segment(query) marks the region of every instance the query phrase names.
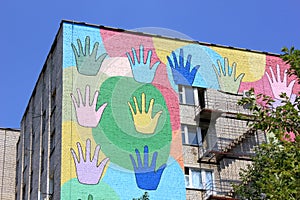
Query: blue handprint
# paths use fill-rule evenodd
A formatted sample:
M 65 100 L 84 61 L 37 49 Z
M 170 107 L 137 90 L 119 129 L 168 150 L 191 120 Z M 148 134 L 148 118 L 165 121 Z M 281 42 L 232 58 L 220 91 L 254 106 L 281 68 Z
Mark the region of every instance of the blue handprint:
M 136 54 L 136 51 L 133 47 L 132 49 L 133 59 L 131 56 L 128 52 L 126 54 L 130 63 L 134 78 L 137 82 L 146 83 L 150 83 L 153 81 L 156 70 L 160 63 L 159 61 L 157 62 L 151 67 L 151 61 L 152 51 L 150 50 L 148 51 L 147 58 L 146 62 L 144 64 L 144 48 L 141 44 L 140 47 L 140 56 L 139 60 Z
M 173 78 L 176 84 L 188 85 L 192 85 L 194 81 L 196 73 L 200 66 L 199 64 L 191 69 L 191 60 L 192 56 L 190 55 L 188 55 L 187 60 L 185 66 L 184 63 L 184 56 L 183 49 L 180 49 L 179 62 L 179 64 L 177 58 L 177 57 L 174 51 L 172 53 L 174 64 L 172 61 L 170 57 L 168 55 L 167 57 L 170 67 L 172 70 Z
M 136 182 L 139 188 L 147 190 L 156 190 L 160 181 L 161 177 L 162 174 L 167 165 L 165 164 L 159 167 L 157 171 L 155 171 L 156 164 L 156 160 L 158 155 L 157 151 L 153 153 L 152 161 L 150 167 L 148 164 L 149 157 L 148 150 L 148 145 L 144 146 L 144 165 L 143 163 L 140 156 L 138 149 L 135 149 L 136 154 L 137 158 L 137 165 L 135 161 L 135 160 L 131 154 L 130 155 L 131 161 L 135 172 Z

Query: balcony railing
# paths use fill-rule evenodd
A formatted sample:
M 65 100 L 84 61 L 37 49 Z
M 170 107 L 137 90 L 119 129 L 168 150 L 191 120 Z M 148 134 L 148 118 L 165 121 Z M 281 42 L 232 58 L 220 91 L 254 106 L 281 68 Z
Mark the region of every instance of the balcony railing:
M 232 94 L 212 89 L 205 89 L 199 88 L 198 91 L 198 96 L 199 104 L 200 105 L 195 108 L 195 112 L 196 116 L 201 117 L 200 115 L 206 114 L 205 113 L 205 112 L 226 113 L 232 114 L 236 114 L 238 113 L 246 115 L 251 115 L 251 113 L 249 109 L 245 108 L 244 107 L 237 104 L 237 102 L 243 98 L 243 94 Z

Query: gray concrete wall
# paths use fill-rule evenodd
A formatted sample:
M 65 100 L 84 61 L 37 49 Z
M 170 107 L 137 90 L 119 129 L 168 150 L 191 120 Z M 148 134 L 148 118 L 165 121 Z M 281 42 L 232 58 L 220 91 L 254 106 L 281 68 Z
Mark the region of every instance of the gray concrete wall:
M 46 199 L 52 197 L 55 199 L 60 199 L 60 177 L 61 131 L 61 116 L 62 94 L 62 32 L 60 31 L 56 38 L 34 89 L 21 123 L 21 137 L 18 146 L 18 181 L 16 186 L 17 190 L 17 199 Z
M 198 106 L 184 105 L 180 105 L 181 123 L 191 125 L 201 126 L 208 121 L 210 121 L 206 138 L 203 138 L 203 146 L 198 147 L 189 145 L 183 145 L 183 157 L 185 167 L 189 167 L 201 169 L 213 169 L 214 185 L 213 191 L 204 191 L 192 189 L 187 189 L 187 199 L 205 199 L 211 194 L 225 197 L 231 194 L 232 190 L 232 184 L 236 184 L 240 181 L 239 172 L 241 168 L 246 168 L 248 164 L 251 164 L 251 161 L 245 160 L 240 160 L 238 156 L 245 154 L 253 154 L 256 146 L 264 141 L 264 137 L 263 133 L 257 133 L 245 134 L 249 129 L 247 121 L 238 119 L 237 114 L 240 113 L 247 115 L 251 115 L 250 111 L 242 107 L 237 105 L 237 101 L 243 97 L 242 95 L 235 95 L 226 93 L 211 89 L 207 89 L 205 92 L 205 108 L 201 108 Z M 210 151 L 214 151 L 226 154 L 206 154 Z M 222 156 L 227 155 L 227 154 L 236 157 L 231 159 Z M 199 160 L 203 155 L 207 155 L 207 158 L 203 158 Z M 216 163 L 216 157 L 222 158 Z M 207 164 L 208 161 L 212 163 Z

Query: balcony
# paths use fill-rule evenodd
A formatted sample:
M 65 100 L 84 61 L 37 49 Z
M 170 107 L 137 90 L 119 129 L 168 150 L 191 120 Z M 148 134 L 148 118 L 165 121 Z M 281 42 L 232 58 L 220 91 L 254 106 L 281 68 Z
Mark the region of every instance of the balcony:
M 250 115 L 251 113 L 250 111 L 242 106 L 237 105 L 238 100 L 242 100 L 243 96 L 242 94 L 232 94 L 212 89 L 208 89 L 198 88 L 198 93 L 199 105 L 195 107 L 195 113 L 196 117 L 200 118 L 207 118 L 212 116 L 210 115 L 215 115 L 216 117 L 221 114 L 224 113 L 235 116 L 239 113 L 245 115 Z

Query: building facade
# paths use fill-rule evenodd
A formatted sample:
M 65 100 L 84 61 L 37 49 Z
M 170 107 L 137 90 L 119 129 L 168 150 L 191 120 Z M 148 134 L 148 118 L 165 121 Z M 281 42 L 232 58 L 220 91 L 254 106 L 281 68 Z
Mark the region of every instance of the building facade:
M 17 153 L 16 149 L 18 140 L 19 138 L 20 130 L 16 129 L 6 128 L 0 128 L 0 183 L 0 199 L 3 200 L 10 200 L 15 198 L 15 192 L 16 168 L 16 157 Z
M 285 92 L 292 98 L 300 88 L 294 81 L 295 77 L 288 77 L 284 74 L 289 66 L 282 61 L 278 55 L 210 44 L 164 37 L 160 36 L 68 21 L 63 21 L 33 92 L 21 123 L 21 137 L 18 143 L 16 197 L 20 199 L 127 199 L 139 198 L 147 191 L 151 199 L 232 199 L 232 184 L 239 183 L 238 170 L 249 165 L 255 147 L 266 140 L 265 134 L 247 129 L 247 121 L 238 118 L 237 114 L 252 115 L 246 107 L 237 106 L 236 101 L 247 95 L 247 91 L 253 87 L 257 93 L 263 93 L 279 100 L 278 93 Z

